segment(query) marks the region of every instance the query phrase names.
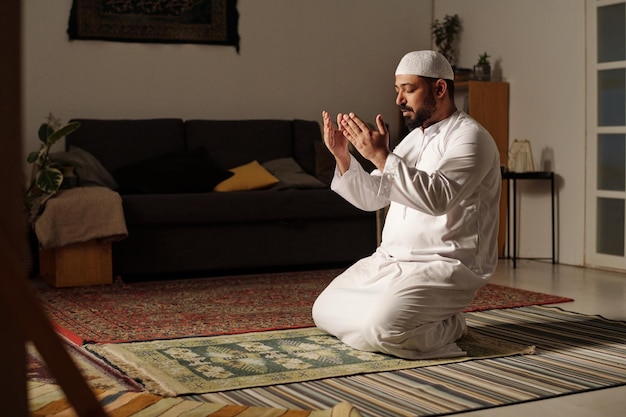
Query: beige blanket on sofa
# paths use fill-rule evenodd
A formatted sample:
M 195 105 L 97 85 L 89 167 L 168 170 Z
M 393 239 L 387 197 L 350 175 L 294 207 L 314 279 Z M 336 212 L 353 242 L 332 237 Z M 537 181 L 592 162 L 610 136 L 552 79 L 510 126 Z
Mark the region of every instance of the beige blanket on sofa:
M 95 239 L 106 241 L 121 240 L 128 236 L 122 205 L 122 200 L 119 194 L 106 187 L 79 187 L 60 191 L 46 202 L 44 210 L 35 223 L 35 231 L 41 246 L 45 249 L 60 247 L 70 244 L 89 241 Z

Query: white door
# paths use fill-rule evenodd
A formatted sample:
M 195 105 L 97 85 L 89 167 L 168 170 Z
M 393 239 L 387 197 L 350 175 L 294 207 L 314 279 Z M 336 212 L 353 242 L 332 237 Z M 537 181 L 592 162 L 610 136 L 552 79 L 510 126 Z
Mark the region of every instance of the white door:
M 626 0 L 587 0 L 587 160 L 586 261 L 587 266 L 626 270 L 626 70 Z

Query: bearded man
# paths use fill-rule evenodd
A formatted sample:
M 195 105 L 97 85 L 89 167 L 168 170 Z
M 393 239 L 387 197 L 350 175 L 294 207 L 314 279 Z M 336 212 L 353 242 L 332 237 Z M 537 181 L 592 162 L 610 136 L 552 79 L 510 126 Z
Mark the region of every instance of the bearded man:
M 322 112 L 324 142 L 335 158 L 336 166 L 331 188 L 353 205 L 363 210 L 374 211 L 389 206 L 384 225 L 381 244 L 372 255 L 360 260 L 334 279 L 315 301 L 312 313 L 316 325 L 356 349 L 389 354 L 408 359 L 446 358 L 465 354 L 455 342 L 467 332 L 463 310 L 470 304 L 479 288 L 486 284 L 497 266 L 497 236 L 501 179 L 499 154 L 493 138 L 477 121 L 456 108 L 454 100 L 454 72 L 445 57 L 435 51 L 413 51 L 402 58 L 395 72 L 396 101 L 411 131 L 392 152 L 389 148 L 389 134 L 381 115 L 377 115 L 375 130 L 353 113 L 338 114 L 334 125 L 327 111 Z M 368 174 L 350 153 L 350 143 L 377 168 Z

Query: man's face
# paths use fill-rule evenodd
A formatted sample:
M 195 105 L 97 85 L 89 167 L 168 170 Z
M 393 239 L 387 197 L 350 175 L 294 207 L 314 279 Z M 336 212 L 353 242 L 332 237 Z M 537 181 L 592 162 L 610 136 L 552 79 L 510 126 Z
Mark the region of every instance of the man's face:
M 419 127 L 426 127 L 432 123 L 428 123 L 435 113 L 437 109 L 437 104 L 432 84 L 423 78 L 415 75 L 404 75 L 400 74 L 395 77 L 396 103 L 400 108 L 409 131 Z

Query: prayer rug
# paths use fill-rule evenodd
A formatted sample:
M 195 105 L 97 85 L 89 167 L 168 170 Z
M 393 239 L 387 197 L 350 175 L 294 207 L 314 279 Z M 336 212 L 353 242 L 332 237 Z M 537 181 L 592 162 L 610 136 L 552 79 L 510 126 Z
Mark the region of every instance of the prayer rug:
M 129 285 L 118 280 L 113 285 L 64 288 L 53 288 L 46 285 L 36 285 L 37 293 L 43 307 L 57 330 L 75 344 L 96 343 L 112 343 L 193 337 L 312 327 L 311 308 L 316 297 L 342 269 L 291 272 L 133 283 Z M 566 302 L 572 299 L 497 285 L 487 284 L 477 295 L 467 311 L 474 311 Z
M 94 391 L 104 410 L 108 415 L 118 417 L 190 417 L 194 416 L 213 417 L 243 416 L 248 417 L 361 417 L 360 413 L 351 405 L 347 403 L 340 403 L 330 409 L 317 411 L 307 410 L 289 410 L 285 409 L 200 402 L 181 398 L 165 398 L 146 392 L 129 392 L 99 389 Z M 32 417 L 66 417 L 75 415 L 63 392 L 59 386 L 37 382 L 28 382 L 29 407 Z
M 469 313 L 466 317 L 471 329 L 479 333 L 519 343 L 536 345 L 536 354 L 496 358 L 386 372 L 374 373 L 288 384 L 191 396 L 196 400 L 291 408 L 315 406 L 321 408 L 339 401 L 351 402 L 364 416 L 372 417 L 445 415 L 510 405 L 607 388 L 626 385 L 626 322 L 569 312 L 555 307 L 530 306 L 514 309 L 503 309 Z
M 406 360 L 383 354 L 359 351 L 349 347 L 333 337 L 316 328 L 307 328 L 199 338 L 100 345 L 88 345 L 84 348 L 98 355 L 131 377 L 142 382 L 148 391 L 162 395 L 174 396 L 193 393 L 203 393 L 298 382 L 341 376 L 420 367 L 492 357 L 533 353 L 534 347 L 500 340 L 496 338 L 471 332 L 457 343 L 468 355 L 454 358 L 430 360 Z

